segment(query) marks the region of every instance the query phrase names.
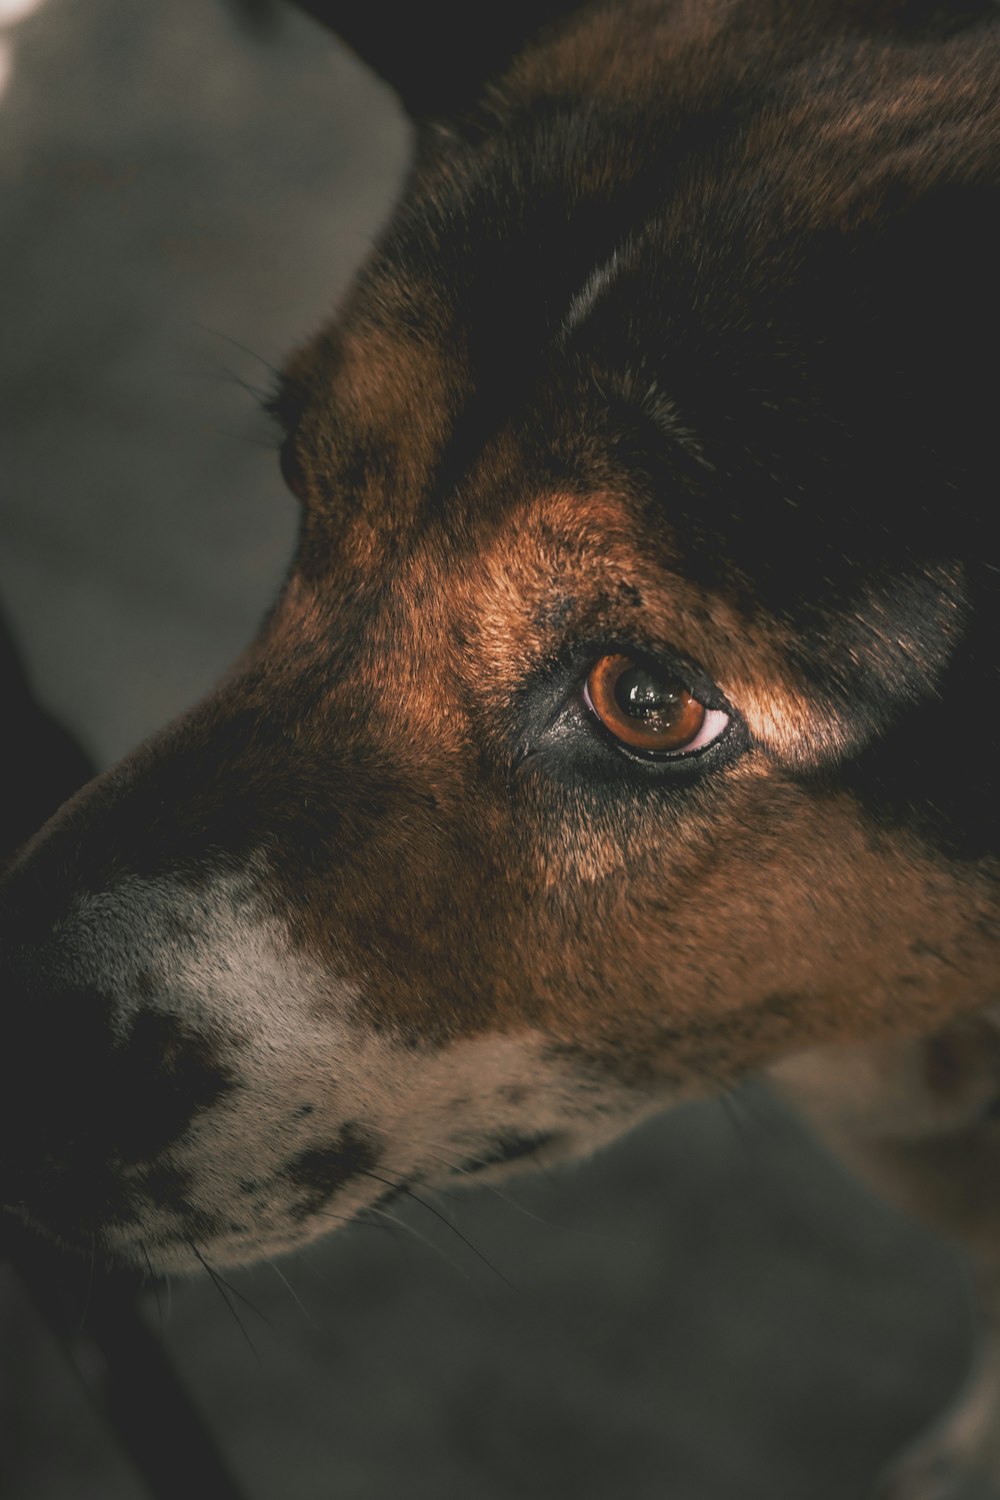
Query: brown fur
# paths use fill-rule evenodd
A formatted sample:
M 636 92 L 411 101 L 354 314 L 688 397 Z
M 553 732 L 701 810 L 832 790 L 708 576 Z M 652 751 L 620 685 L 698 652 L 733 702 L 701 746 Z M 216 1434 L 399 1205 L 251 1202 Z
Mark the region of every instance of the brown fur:
M 898 1105 L 900 1130 L 885 1151 L 934 1180 L 915 1191 L 954 1217 L 954 1153 L 980 1137 L 999 1079 L 992 1019 L 975 1018 L 996 988 L 996 851 L 986 835 L 994 597 L 978 508 L 995 466 L 973 344 L 991 337 L 993 263 L 987 230 L 1000 153 L 999 33 L 984 5 L 943 19 L 927 6 L 638 1 L 586 7 L 522 53 L 469 114 L 426 124 L 404 201 L 333 325 L 293 358 L 275 407 L 286 429 L 284 470 L 303 507 L 301 540 L 285 588 L 257 638 L 218 692 L 81 795 L 26 850 L 4 888 L 11 974 L 31 1016 L 59 1004 L 117 1079 L 147 1007 L 157 1026 L 145 1156 L 123 1171 L 136 1119 L 109 1103 L 92 1151 L 95 1232 L 114 1254 L 186 1265 L 191 1231 L 233 1260 L 316 1233 L 321 1204 L 368 1204 L 372 1164 L 405 1151 L 420 1109 L 473 1166 L 499 1161 L 483 1130 L 546 1143 L 590 1116 L 613 1122 L 767 1065 L 836 1131 L 845 1097 L 876 1137 Z M 623 758 L 585 709 L 587 665 L 610 650 L 655 660 L 731 719 L 727 739 L 686 766 Z M 76 1199 L 26 1169 L 14 1210 L 74 1242 Z M 249 1209 L 239 1194 L 243 1122 L 261 1116 L 268 1178 Z M 66 1145 L 72 1086 L 40 1128 L 56 1172 L 86 1180 Z M 200 1081 L 187 1129 L 176 1126 L 180 1077 Z M 980 1192 L 993 1141 L 966 1152 Z M 170 1131 L 152 1127 L 159 1088 Z M 429 1172 L 412 1154 L 398 1172 Z

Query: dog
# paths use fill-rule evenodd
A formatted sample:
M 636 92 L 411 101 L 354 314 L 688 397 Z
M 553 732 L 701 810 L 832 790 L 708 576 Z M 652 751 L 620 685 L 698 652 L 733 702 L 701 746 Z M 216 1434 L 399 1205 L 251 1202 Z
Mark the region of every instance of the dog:
M 914 0 L 609 0 L 510 6 L 491 21 L 444 5 L 445 31 L 408 12 L 310 5 L 391 81 L 421 124 L 403 198 L 332 325 L 292 358 L 273 398 L 285 480 L 302 505 L 299 542 L 284 586 L 258 635 L 214 694 L 70 800 L 15 858 L 0 889 L 0 941 L 10 1024 L 4 1140 L 29 1143 L 4 1162 L 0 1199 L 11 1214 L 65 1246 L 162 1273 L 246 1262 L 299 1246 L 410 1184 L 449 1185 L 591 1150 L 651 1113 L 764 1069 L 864 1171 L 965 1240 L 981 1266 L 987 1327 L 997 1322 L 1000 1024 L 996 1004 L 995 565 L 983 512 L 993 481 L 994 250 L 1000 139 L 1000 25 L 990 3 L 938 7 Z M 882 1493 L 911 1500 L 954 1492 L 975 1469 L 1000 1479 L 1000 1346 L 988 1343 L 970 1399 L 893 1473 Z

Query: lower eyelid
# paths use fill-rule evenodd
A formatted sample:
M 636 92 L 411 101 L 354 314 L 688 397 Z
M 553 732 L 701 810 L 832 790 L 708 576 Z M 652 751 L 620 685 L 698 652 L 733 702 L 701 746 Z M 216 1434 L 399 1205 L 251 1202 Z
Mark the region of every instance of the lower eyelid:
M 688 744 L 680 754 L 685 755 L 705 747 L 721 737 L 730 723 L 730 716 L 721 710 L 711 709 L 706 709 L 702 725 L 694 739 Z

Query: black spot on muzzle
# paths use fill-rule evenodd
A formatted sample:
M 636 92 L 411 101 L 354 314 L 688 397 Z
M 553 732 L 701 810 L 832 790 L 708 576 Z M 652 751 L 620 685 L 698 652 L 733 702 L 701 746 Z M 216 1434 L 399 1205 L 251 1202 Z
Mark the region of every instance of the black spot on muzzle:
M 506 1164 L 532 1155 L 554 1139 L 552 1132 L 542 1132 L 531 1134 L 511 1133 L 498 1134 L 491 1149 L 468 1161 L 461 1170 L 465 1173 L 480 1171 L 495 1166 Z
M 347 1123 L 341 1129 L 334 1144 L 309 1148 L 291 1160 L 285 1170 L 285 1178 L 302 1193 L 291 1213 L 293 1219 L 301 1221 L 321 1210 L 342 1188 L 355 1178 L 368 1175 L 377 1164 L 379 1157 L 373 1140 L 357 1124 Z

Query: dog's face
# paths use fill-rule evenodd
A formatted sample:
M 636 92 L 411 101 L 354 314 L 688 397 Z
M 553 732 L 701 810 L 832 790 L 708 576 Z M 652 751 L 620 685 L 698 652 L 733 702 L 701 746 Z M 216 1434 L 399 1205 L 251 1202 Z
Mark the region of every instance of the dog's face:
M 591 13 L 524 58 L 470 121 L 425 130 L 405 200 L 334 326 L 294 359 L 277 398 L 286 474 L 302 505 L 301 541 L 284 590 L 256 641 L 217 693 L 79 796 L 27 849 L 6 882 L 2 923 L 19 1046 L 7 1104 L 36 1149 L 4 1163 L 6 1204 L 61 1239 L 162 1269 L 243 1260 L 302 1242 L 414 1181 L 457 1181 L 532 1154 L 577 1152 L 672 1098 L 725 1086 L 748 1069 L 809 1044 L 920 1029 L 989 999 L 994 976 L 985 776 L 992 759 L 984 711 L 987 572 L 972 521 L 986 470 L 982 398 L 955 354 L 971 338 L 988 256 L 971 232 L 988 211 L 980 159 L 990 138 L 978 84 L 996 62 L 995 33 L 974 27 L 950 39 L 744 32 L 738 11 L 644 6 Z

